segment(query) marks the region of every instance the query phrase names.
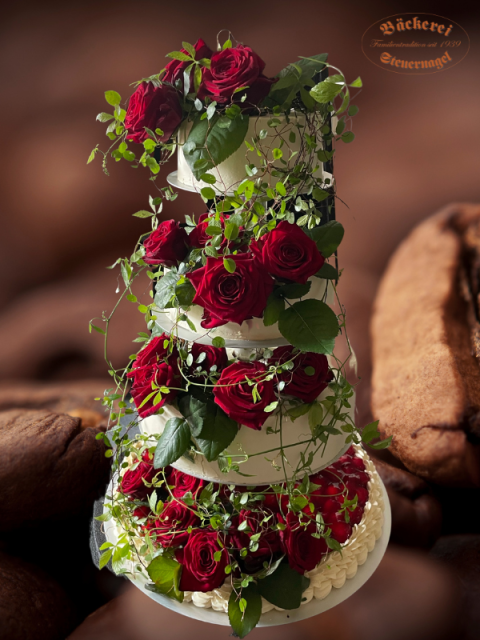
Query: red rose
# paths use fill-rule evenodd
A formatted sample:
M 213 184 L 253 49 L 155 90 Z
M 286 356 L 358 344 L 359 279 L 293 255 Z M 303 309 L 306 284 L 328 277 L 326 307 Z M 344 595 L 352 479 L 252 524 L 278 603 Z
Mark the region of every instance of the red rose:
M 250 246 L 253 253 L 270 274 L 282 280 L 289 280 L 298 283 L 306 283 L 309 277 L 317 273 L 324 263 L 324 259 L 313 240 L 296 224 L 292 224 L 283 220 L 276 228 L 262 236 L 258 241 L 253 240 Z
M 204 345 L 193 342 L 191 351 L 193 358 L 193 363 L 190 369 L 193 374 L 199 367 L 203 371 L 209 373 L 212 367 L 215 366 L 218 373 L 227 366 L 228 362 L 227 354 L 225 348 L 220 348 L 209 345 Z
M 139 354 L 133 364 L 132 370 L 127 374 L 127 378 L 134 378 L 130 392 L 133 398 L 140 417 L 144 418 L 153 414 L 168 401 L 170 404 L 178 392 L 175 388 L 167 394 L 162 394 L 162 398 L 159 403 L 153 404 L 155 395 L 142 405 L 145 399 L 155 391 L 152 387 L 152 382 L 158 386 L 177 387 L 182 383 L 177 360 L 179 355 L 175 346 L 170 355 L 164 345 L 165 340 L 169 339 L 169 335 L 163 334 L 161 336 L 153 339 Z
M 219 103 L 225 103 L 232 97 L 236 89 L 248 86 L 247 95 L 247 102 L 257 106 L 268 94 L 273 81 L 262 74 L 265 65 L 264 61 L 248 47 L 240 44 L 233 48 L 228 48 L 212 55 L 210 69 L 204 67 L 202 81 L 198 94 L 200 99 L 209 96 Z M 244 92 L 239 92 L 239 99 Z
M 210 529 L 205 529 L 192 532 L 184 549 L 177 551 L 176 555 L 177 559 L 183 566 L 179 586 L 181 591 L 195 591 L 206 592 L 220 587 L 225 580 L 225 568 L 229 563 L 229 556 L 226 548 L 221 548 L 217 540 L 219 533 Z M 216 561 L 214 556 L 218 552 L 222 553 L 220 559 Z
M 184 545 L 188 540 L 190 535 L 187 530 L 190 527 L 196 527 L 200 521 L 194 512 L 182 503 L 176 500 L 172 500 L 165 507 L 155 522 L 155 526 L 150 531 L 151 534 L 156 534 L 156 542 L 164 547 Z
M 120 483 L 120 487 L 123 494 L 127 495 L 132 499 L 144 500 L 148 494 L 152 492 L 152 488 L 146 486 L 143 481 L 144 480 L 151 483 L 157 472 L 151 463 L 141 461 L 135 469 L 127 469 L 124 474 Z
M 201 324 L 205 329 L 220 326 L 229 322 L 234 322 L 240 325 L 246 320 L 255 317 L 261 317 L 266 306 L 267 300 L 273 289 L 274 282 L 270 276 L 258 267 L 254 259 L 245 253 L 228 257 L 235 262 L 236 268 L 234 272 L 230 273 L 225 269 L 222 258 L 207 258 L 207 265 L 187 275 L 197 291 L 192 303 L 203 306 L 205 310 L 204 319 Z
M 223 371 L 217 383 L 213 389 L 216 404 L 220 406 L 229 417 L 243 425 L 259 431 L 270 414 L 265 411 L 265 407 L 275 401 L 274 384 L 273 380 L 259 380 L 256 386 L 260 399 L 254 398 L 252 393 L 254 388 L 248 384 L 246 378 L 256 381 L 266 373 L 268 368 L 265 364 L 257 361 L 253 362 L 244 362 L 240 361 L 226 367 Z
M 286 517 L 286 529 L 280 533 L 283 546 L 289 562 L 290 567 L 299 573 L 302 574 L 315 568 L 319 563 L 323 555 L 328 552 L 328 546 L 323 538 L 316 538 L 311 535 L 316 532 L 316 526 L 314 522 L 310 522 L 306 527 L 300 524 L 297 515 L 290 511 Z
M 147 264 L 154 265 L 177 266 L 185 257 L 188 252 L 188 236 L 185 230 L 181 227 L 177 221 L 172 220 L 168 220 L 160 223 L 156 230 L 153 231 L 144 243 L 146 252 L 144 260 Z
M 174 59 L 166 65 L 165 74 L 162 78 L 162 82 L 167 82 L 173 84 L 179 79 L 181 81 L 182 89 L 183 91 L 183 75 L 185 70 L 191 63 L 191 61 L 182 61 Z M 194 47 L 196 54 L 194 59 L 199 60 L 206 58 L 208 59 L 212 56 L 212 51 L 201 38 L 195 43 Z M 193 68 L 190 74 L 190 85 L 193 89 Z M 188 55 L 189 52 L 183 48 L 179 51 Z
M 191 492 L 194 497 L 204 485 L 204 481 L 201 479 L 184 473 L 176 469 L 172 469 L 172 472 L 168 479 L 168 484 L 173 485 L 172 494 L 176 498 L 182 498 L 187 492 Z
M 280 364 L 293 359 L 294 368 L 279 375 L 281 380 L 286 383 L 284 390 L 285 393 L 296 397 L 307 403 L 312 403 L 334 378 L 334 374 L 329 367 L 327 357 L 322 354 L 318 354 L 310 352 L 294 354 L 295 348 L 289 345 L 276 348 L 269 362 L 272 364 Z M 306 373 L 306 367 L 312 368 L 315 373 Z
M 155 132 L 157 127 L 164 132 L 162 136 L 157 136 L 160 141 L 166 142 L 182 121 L 182 110 L 176 90 L 168 85 L 162 85 L 158 87 L 149 82 L 142 82 L 130 98 L 124 124 L 125 128 L 128 132 L 126 138 L 136 143 L 141 143 L 150 136 L 145 130 L 145 126 Z

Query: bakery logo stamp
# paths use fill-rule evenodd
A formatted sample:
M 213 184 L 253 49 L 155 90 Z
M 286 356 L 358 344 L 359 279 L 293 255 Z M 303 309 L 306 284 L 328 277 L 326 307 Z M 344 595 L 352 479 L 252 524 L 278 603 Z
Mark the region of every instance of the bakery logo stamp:
M 362 51 L 369 60 L 377 66 L 388 71 L 410 75 L 431 74 L 446 70 L 456 65 L 466 57 L 470 47 L 470 40 L 466 31 L 455 21 L 434 14 L 418 13 L 403 13 L 391 16 L 378 21 L 366 30 L 362 38 Z

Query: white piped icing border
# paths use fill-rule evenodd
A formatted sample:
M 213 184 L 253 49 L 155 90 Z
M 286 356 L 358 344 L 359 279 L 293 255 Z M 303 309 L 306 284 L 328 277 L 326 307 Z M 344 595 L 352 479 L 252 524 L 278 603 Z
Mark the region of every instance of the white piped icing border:
M 358 568 L 366 562 L 368 555 L 374 548 L 377 540 L 381 537 L 384 519 L 384 502 L 380 478 L 373 463 L 366 452 L 360 446 L 356 446 L 356 456 L 364 460 L 366 471 L 371 478 L 368 484 L 369 496 L 361 521 L 358 525 L 354 525 L 352 534 L 342 548 L 342 553 L 335 551 L 324 556 L 318 566 L 305 575 L 310 578 L 310 584 L 303 594 L 302 605 L 306 604 L 314 598 L 320 600 L 326 598 L 334 588 L 338 589 L 344 586 L 347 579 L 351 579 L 356 575 Z M 216 611 L 228 613 L 228 602 L 232 589 L 230 583 L 226 582 L 220 588 L 207 592 L 184 592 L 184 602 L 190 602 L 200 608 L 211 608 Z M 262 598 L 262 613 L 266 613 L 275 609 L 282 610 Z M 137 573 L 134 568 L 132 561 L 126 561 L 123 566 L 133 573 Z M 139 537 L 134 540 L 138 549 L 143 543 L 143 538 Z M 116 535 L 119 536 L 124 532 L 120 525 L 116 524 Z

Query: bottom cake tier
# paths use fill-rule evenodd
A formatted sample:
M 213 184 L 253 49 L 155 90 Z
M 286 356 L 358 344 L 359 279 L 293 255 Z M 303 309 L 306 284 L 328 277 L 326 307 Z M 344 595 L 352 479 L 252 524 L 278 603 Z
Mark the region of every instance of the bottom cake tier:
M 167 595 L 187 607 L 211 608 L 216 611 L 228 613 L 233 596 L 239 599 L 253 581 L 261 595 L 261 615 L 273 610 L 295 609 L 315 599 L 321 600 L 353 578 L 382 534 L 384 507 L 382 484 L 371 460 L 360 446 L 351 447 L 339 460 L 323 471 L 292 486 L 249 487 L 229 485 L 215 485 L 173 469 L 153 470 L 150 453 L 143 442 L 135 442 L 116 479 L 110 484 L 104 511 L 107 556 L 113 557 L 113 569 L 157 593 Z

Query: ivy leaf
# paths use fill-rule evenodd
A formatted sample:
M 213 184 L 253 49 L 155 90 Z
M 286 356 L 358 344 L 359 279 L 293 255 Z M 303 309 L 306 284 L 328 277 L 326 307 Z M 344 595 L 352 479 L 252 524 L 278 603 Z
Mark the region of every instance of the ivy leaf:
M 185 158 L 196 179 L 200 179 L 201 175 L 213 167 L 218 165 L 232 155 L 242 144 L 248 130 L 249 116 L 240 114 L 232 120 L 229 129 L 218 126 L 219 119 L 216 115 L 210 120 L 199 120 L 192 128 L 183 150 Z M 202 164 L 195 165 L 198 160 L 204 160 Z
M 257 586 L 253 581 L 246 587 L 242 588 L 240 595 L 233 591 L 230 596 L 228 606 L 228 614 L 230 623 L 235 635 L 240 638 L 243 638 L 254 629 L 260 619 L 262 607 L 262 600 Z
M 182 565 L 174 559 L 162 555 L 154 558 L 147 568 L 147 572 L 155 586 L 155 591 L 183 603 L 184 593 L 179 588 L 180 577 L 182 569 Z
M 210 462 L 216 460 L 223 451 L 231 444 L 238 432 L 238 423 L 228 417 L 222 409 L 216 405 L 212 400 L 207 403 L 207 413 L 205 417 L 202 429 L 198 436 L 195 436 L 195 440 L 208 461 Z
M 301 604 L 303 592 L 307 589 L 310 583 L 309 579 L 289 567 L 288 561 L 282 561 L 274 573 L 262 579 L 258 579 L 258 588 L 260 595 L 264 597 L 270 603 L 283 609 L 290 610 L 299 608 Z
M 173 463 L 185 453 L 189 446 L 191 434 L 188 422 L 182 418 L 175 417 L 169 419 L 166 424 L 155 451 L 154 458 L 154 469 L 163 468 Z
M 337 270 L 331 265 L 327 263 L 324 263 L 320 270 L 314 275 L 320 278 L 332 280 L 338 280 L 339 274 Z
M 219 348 L 225 347 L 225 339 L 220 336 L 216 336 L 218 337 L 213 338 L 212 343 L 213 346 Z
M 133 217 L 144 218 L 148 218 L 153 216 L 155 214 L 152 212 L 144 210 L 141 210 L 137 212 L 133 214 L 132 213 Z
M 300 417 L 304 415 L 309 412 L 312 405 L 307 403 L 305 403 L 291 408 L 287 411 L 287 415 L 294 421 Z
M 367 425 L 363 428 L 361 436 L 362 438 L 362 442 L 366 444 L 370 447 L 376 450 L 387 448 L 391 444 L 392 440 L 392 435 L 376 443 L 371 442 L 376 439 L 381 438 L 381 434 L 378 429 L 379 421 L 377 420 Z
M 294 304 L 281 313 L 278 324 L 280 332 L 293 346 L 305 351 L 309 351 L 322 354 L 331 354 L 333 351 L 335 339 L 339 332 L 338 320 L 335 314 L 327 304 L 315 299 L 307 299 Z
M 201 433 L 208 410 L 207 403 L 191 395 L 186 395 L 179 400 L 178 404 L 180 412 L 189 423 L 191 434 L 195 437 Z
M 285 307 L 285 301 L 283 297 L 276 295 L 276 293 L 272 293 L 268 298 L 266 307 L 264 311 L 263 320 L 264 326 L 270 326 L 278 322 L 280 315 L 284 311 Z
M 173 270 L 166 273 L 156 284 L 156 294 L 154 300 L 157 307 L 164 310 L 169 305 L 172 298 L 175 294 L 175 288 L 180 276 Z
M 110 90 L 105 92 L 105 98 L 108 104 L 112 106 L 115 106 L 121 103 L 121 96 L 116 91 Z
M 323 416 L 323 410 L 321 405 L 316 402 L 312 404 L 308 413 L 308 419 L 310 430 L 314 435 L 317 427 L 322 424 Z
M 335 252 L 342 240 L 344 235 L 344 228 L 338 221 L 331 221 L 326 224 L 308 231 L 308 235 L 315 241 L 319 250 L 325 258 L 329 257 Z

